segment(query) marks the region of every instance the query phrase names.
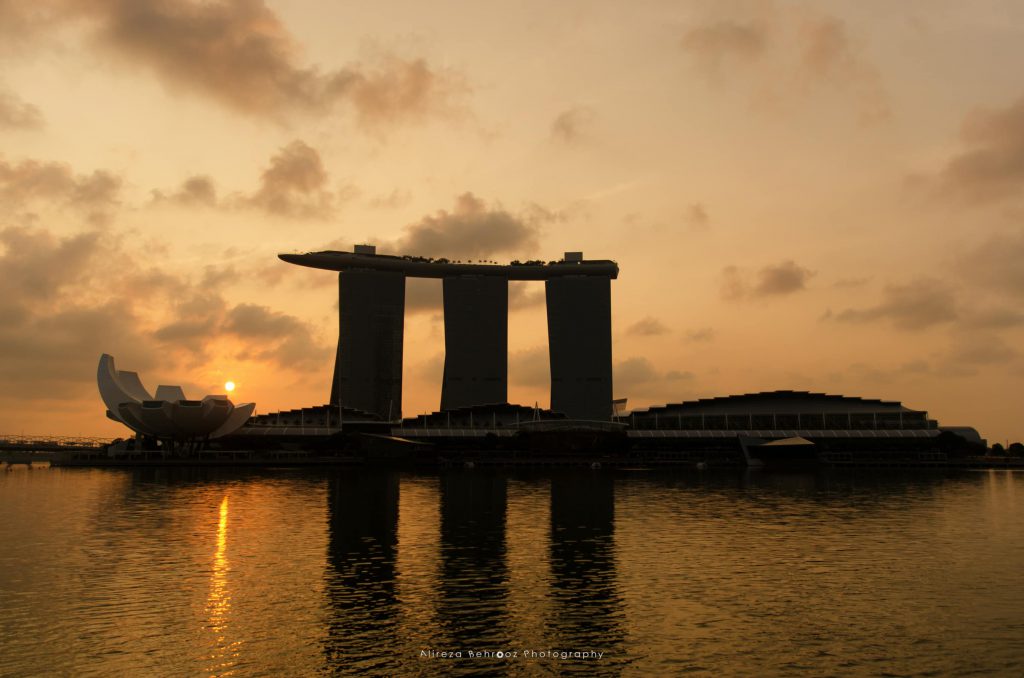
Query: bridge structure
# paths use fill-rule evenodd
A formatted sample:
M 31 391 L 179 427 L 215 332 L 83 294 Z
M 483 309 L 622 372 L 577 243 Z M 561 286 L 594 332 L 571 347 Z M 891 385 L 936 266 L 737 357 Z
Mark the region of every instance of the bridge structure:
M 74 436 L 30 435 L 10 435 L 0 434 L 0 464 L 29 464 L 36 462 L 52 461 L 60 457 L 61 453 L 103 450 L 111 441 L 109 438 Z
M 562 260 L 553 262 L 471 263 L 421 257 L 377 254 L 374 245 L 357 245 L 353 252 L 327 251 L 278 255 L 287 263 L 339 272 L 339 337 L 331 389 L 331 403 L 374 413 L 389 421 L 401 417 L 404 334 L 405 282 L 408 277 L 442 279 L 445 357 L 440 410 L 507 402 L 508 281 L 544 281 L 551 378 L 551 408 L 573 419 L 608 421 L 612 416 L 612 352 L 610 282 L 618 276 L 618 264 L 608 260 L 584 260 L 581 252 L 567 252 Z

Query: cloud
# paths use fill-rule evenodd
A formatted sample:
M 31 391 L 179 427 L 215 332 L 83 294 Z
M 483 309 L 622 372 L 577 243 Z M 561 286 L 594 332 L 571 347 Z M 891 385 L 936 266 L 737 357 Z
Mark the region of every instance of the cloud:
M 33 130 L 42 128 L 44 124 L 44 119 L 38 107 L 21 99 L 14 93 L 0 87 L 0 129 L 12 129 Z
M 464 259 L 488 257 L 500 254 L 518 255 L 532 252 L 538 247 L 539 223 L 552 217 L 537 213 L 515 215 L 498 206 L 488 207 L 484 201 L 468 192 L 457 197 L 454 208 L 450 211 L 440 210 L 405 228 L 405 233 L 395 241 L 382 246 L 393 251 L 421 256 L 444 257 L 451 259 Z
M 778 264 L 764 267 L 758 273 L 758 282 L 752 293 L 756 296 L 784 295 L 805 289 L 807 282 L 815 273 L 797 265 L 791 259 Z
M 414 313 L 437 312 L 443 309 L 443 290 L 442 281 L 436 279 L 406 278 L 406 296 L 405 307 L 407 313 Z M 508 303 L 510 312 L 536 307 L 545 303 L 545 292 L 542 284 L 520 281 L 508 281 Z
M 873 122 L 889 116 L 889 99 L 877 69 L 867 60 L 842 19 L 818 12 L 812 8 L 792 7 L 780 8 L 762 3 L 751 7 L 740 15 L 726 18 L 710 17 L 690 27 L 682 38 L 681 47 L 704 75 L 713 81 L 733 81 L 738 73 L 749 73 L 755 90 L 751 102 L 763 108 L 765 103 L 775 107 L 788 101 L 802 99 L 827 87 L 843 91 L 855 99 L 860 122 Z
M 1003 295 L 1017 301 L 1024 299 L 1024 229 L 992 234 L 978 245 L 959 256 L 954 262 L 955 269 L 960 271 L 966 280 L 988 291 Z
M 835 17 L 826 15 L 812 15 L 804 18 L 798 29 L 800 57 L 804 72 L 813 82 L 832 85 L 851 90 L 858 102 L 860 121 L 867 123 L 874 122 L 889 117 L 891 111 L 888 97 L 877 69 L 864 58 L 849 36 L 845 22 Z
M 268 167 L 261 173 L 260 188 L 243 202 L 260 208 L 271 214 L 288 217 L 303 218 L 325 217 L 334 211 L 334 195 L 326 187 L 328 176 L 318 152 L 303 141 L 296 140 L 284 147 L 271 159 Z
M 394 188 L 389 194 L 376 196 L 369 201 L 370 207 L 381 209 L 396 209 L 408 205 L 412 199 L 411 191 Z
M 546 295 L 544 287 L 542 283 L 531 282 L 527 281 L 509 281 L 509 311 L 515 311 L 540 306 L 546 304 Z
M 955 365 L 993 365 L 1004 364 L 1015 359 L 1019 354 L 1000 337 L 990 333 L 981 333 L 960 336 L 955 340 L 949 355 L 950 362 Z
M 406 278 L 406 286 L 405 307 L 407 313 L 436 312 L 443 308 L 443 288 L 442 281 L 437 279 Z
M 211 349 L 236 351 L 243 359 L 265 362 L 282 371 L 320 371 L 329 357 L 330 347 L 320 343 L 312 326 L 300 319 L 260 306 L 228 303 L 221 292 L 233 277 L 230 268 L 208 267 L 195 276 L 161 269 L 141 252 L 127 248 L 134 241 L 107 229 L 60 236 L 40 227 L 10 227 L 0 231 L 0 343 L 0 377 L 7 391 L 25 400 L 79 399 L 94 389 L 95 361 L 102 352 L 112 353 L 129 369 L 179 369 L 183 360 L 190 361 L 189 368 L 202 368 L 211 358 Z
M 554 140 L 570 144 L 579 142 L 588 136 L 596 118 L 596 113 L 592 108 L 584 106 L 575 106 L 559 113 L 551 124 L 551 135 Z
M 862 309 L 845 309 L 834 317 L 838 322 L 863 323 L 879 321 L 890 321 L 896 328 L 908 330 L 921 330 L 940 324 L 956 320 L 958 316 L 954 291 L 944 282 L 930 278 L 922 278 L 903 285 L 887 285 L 883 292 L 883 299 L 878 305 Z
M 682 48 L 696 59 L 706 74 L 715 78 L 719 76 L 724 65 L 730 62 L 748 62 L 760 58 L 765 51 L 769 41 L 767 26 L 760 22 L 747 22 L 732 20 L 719 20 L 709 23 L 692 27 L 686 32 L 681 41 Z
M 508 360 L 508 375 L 510 383 L 526 387 L 545 388 L 550 385 L 550 358 L 547 346 L 538 346 L 510 353 Z
M 734 266 L 725 267 L 722 271 L 721 295 L 723 299 L 735 301 L 750 298 L 759 298 L 788 295 L 806 289 L 806 284 L 816 273 L 800 266 L 790 259 L 780 263 L 764 266 L 753 276 L 747 271 Z
M 331 354 L 331 347 L 318 342 L 309 325 L 295 316 L 275 311 L 265 306 L 243 303 L 235 306 L 227 312 L 223 327 L 225 333 L 234 334 L 247 344 L 239 357 L 272 362 L 284 368 L 316 370 L 324 368 Z
M 435 113 L 454 113 L 455 109 L 452 101 L 466 89 L 460 78 L 449 72 L 442 72 L 434 69 L 423 59 L 408 60 L 389 55 L 380 59 L 376 67 L 368 69 L 360 66 L 349 67 L 347 74 L 339 83 L 338 95 L 347 95 L 355 110 L 358 120 L 364 128 L 376 129 L 384 125 L 394 124 L 404 121 L 417 121 Z
M 950 159 L 938 175 L 938 194 L 977 204 L 997 201 L 1020 196 L 1024 190 L 1024 96 L 1002 109 L 976 109 L 966 117 L 960 134 L 964 149 Z
M 198 174 L 190 176 L 177 188 L 168 192 L 157 190 L 152 192 L 151 205 L 172 204 L 184 207 L 205 207 L 226 209 L 257 209 L 274 216 L 293 219 L 324 219 L 332 216 L 343 203 L 353 198 L 358 191 L 350 185 L 344 185 L 332 190 L 329 184 L 329 175 L 318 151 L 302 140 L 295 140 L 280 148 L 270 159 L 260 175 L 259 186 L 251 192 L 239 192 L 220 198 L 214 181 L 208 175 Z
M 185 180 L 178 189 L 168 195 L 158 191 L 153 192 L 153 203 L 169 202 L 185 206 L 197 206 L 214 207 L 218 205 L 218 199 L 216 187 L 212 179 L 205 175 L 194 175 Z
M 89 209 L 113 207 L 117 203 L 122 182 L 119 177 L 105 170 L 97 170 L 89 174 L 75 174 L 68 164 L 24 159 L 15 165 L 0 158 L 0 200 L 11 206 L 20 206 L 32 201 L 57 202 L 64 205 Z
M 990 306 L 990 307 L 967 309 L 962 312 L 961 317 L 963 326 L 988 329 L 1005 329 L 1024 325 L 1024 313 L 1015 308 L 1000 306 Z
M 626 334 L 634 336 L 654 336 L 666 334 L 670 332 L 669 328 L 656 318 L 648 316 L 627 327 Z
M 0 231 L 0 243 L 3 247 L 3 256 L 0 260 L 3 273 L 0 283 L 4 307 L 14 304 L 35 305 L 39 303 L 52 301 L 63 291 L 74 286 L 89 275 L 90 268 L 101 255 L 101 235 L 96 232 L 88 232 L 62 238 L 58 238 L 48 231 L 25 227 L 8 227 Z
M 713 340 L 716 335 L 716 333 L 714 329 L 710 327 L 704 327 L 688 331 L 683 340 L 690 343 L 705 342 L 709 342 Z
M 691 371 L 671 370 L 663 373 L 647 357 L 633 357 L 615 363 L 613 367 L 613 379 L 616 397 L 629 397 L 633 401 L 643 402 L 661 398 L 666 399 L 681 397 L 680 388 L 694 381 L 695 375 Z
M 327 114 L 339 104 L 349 104 L 361 125 L 374 127 L 414 119 L 444 108 L 452 97 L 461 91 L 456 77 L 437 70 L 422 59 L 405 59 L 392 55 L 384 55 L 368 66 L 357 62 L 329 72 L 300 63 L 300 46 L 278 17 L 262 0 L 179 1 L 153 0 L 67 0 L 57 4 L 65 21 L 80 17 L 93 29 L 93 42 L 98 48 L 126 64 L 148 69 L 170 88 L 198 93 L 235 110 L 252 115 L 281 120 L 295 113 Z
M 692 203 L 686 209 L 684 215 L 684 221 L 689 229 L 694 231 L 705 230 L 709 225 L 710 221 L 709 216 L 703 204 L 699 203 Z

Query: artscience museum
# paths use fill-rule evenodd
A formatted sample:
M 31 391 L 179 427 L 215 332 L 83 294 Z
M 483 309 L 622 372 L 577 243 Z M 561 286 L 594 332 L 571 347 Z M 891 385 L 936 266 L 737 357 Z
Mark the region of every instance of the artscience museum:
M 254 412 L 255 403 L 234 404 L 224 395 L 209 395 L 197 400 L 187 398 L 182 388 L 177 385 L 159 385 L 153 395 L 143 385 L 137 373 L 116 369 L 114 357 L 104 353 L 99 360 L 97 382 L 101 398 L 107 409 L 107 417 L 126 426 L 137 434 L 159 440 L 176 449 L 224 436 L 235 431 L 245 424 Z

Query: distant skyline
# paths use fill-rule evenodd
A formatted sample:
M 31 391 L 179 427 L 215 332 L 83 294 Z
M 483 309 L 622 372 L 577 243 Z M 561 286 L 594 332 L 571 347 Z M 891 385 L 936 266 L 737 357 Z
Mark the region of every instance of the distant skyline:
M 1024 4 L 1017 2 L 749 2 L 373 3 L 222 1 L 0 0 L 0 433 L 121 434 L 124 428 L 105 419 L 95 384 L 95 362 L 104 351 L 157 384 L 181 384 L 189 395 L 223 392 L 227 380 L 237 384 L 232 398 L 264 412 L 327 402 L 337 336 L 336 275 L 281 263 L 276 254 L 376 244 L 381 252 L 462 259 L 558 259 L 566 250 L 618 261 L 621 276 L 612 283 L 614 393 L 636 407 L 744 392 L 789 389 L 898 400 L 949 425 L 971 425 L 992 442 L 1024 440 L 1024 303 L 1024 90 L 1015 65 L 1024 62 Z M 439 281 L 418 280 L 407 287 L 403 413 L 408 416 L 439 408 L 444 339 Z M 549 377 L 542 284 L 512 282 L 509 307 L 509 401 L 547 406 Z

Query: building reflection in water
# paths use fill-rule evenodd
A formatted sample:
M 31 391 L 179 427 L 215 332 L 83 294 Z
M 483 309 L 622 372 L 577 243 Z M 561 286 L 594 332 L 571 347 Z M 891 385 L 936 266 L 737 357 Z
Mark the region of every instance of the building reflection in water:
M 404 657 L 395 651 L 397 621 L 396 570 L 399 500 L 399 478 L 396 472 L 345 470 L 331 475 L 328 480 L 328 537 L 325 591 L 328 601 L 327 631 L 324 650 L 329 672 L 393 674 L 401 668 Z
M 216 541 L 216 547 L 213 557 L 209 591 L 206 606 L 206 622 L 205 627 L 213 636 L 212 649 L 209 659 L 212 664 L 206 668 L 212 676 L 230 673 L 238 657 L 238 643 L 229 643 L 227 639 L 231 601 L 228 579 L 230 564 L 227 556 L 229 499 L 226 494 L 220 503 Z
M 440 478 L 440 517 L 441 557 L 439 578 L 440 592 L 437 602 L 437 611 L 443 637 L 451 646 L 480 651 L 508 649 L 510 645 L 507 603 L 509 594 L 505 535 L 507 487 L 506 476 L 484 472 L 459 470 L 444 473 Z
M 610 475 L 598 474 L 556 474 L 551 481 L 551 515 L 550 549 L 552 619 L 549 625 L 551 632 L 549 640 L 553 649 L 568 651 L 596 650 L 605 652 L 605 669 L 623 655 L 623 604 L 617 588 L 614 543 L 614 481 Z

